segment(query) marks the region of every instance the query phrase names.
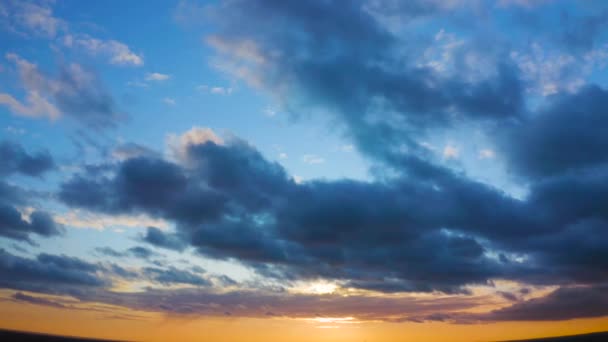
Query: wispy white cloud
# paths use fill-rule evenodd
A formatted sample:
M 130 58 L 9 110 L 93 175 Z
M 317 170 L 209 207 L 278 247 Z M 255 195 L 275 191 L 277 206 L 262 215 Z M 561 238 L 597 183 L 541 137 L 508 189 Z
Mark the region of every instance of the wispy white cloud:
M 165 104 L 170 105 L 175 105 L 176 103 L 175 99 L 168 97 L 166 97 L 162 100 Z
M 34 36 L 48 38 L 55 38 L 60 32 L 69 30 L 66 22 L 54 16 L 52 8 L 46 3 L 35 3 L 23 1 L 7 1 L 0 4 L 0 21 L 8 30 L 23 36 Z
M 444 147 L 443 152 L 443 157 L 446 159 L 455 159 L 459 157 L 460 153 L 460 152 L 459 148 L 451 144 L 448 144 Z
M 83 34 L 72 35 L 68 33 L 62 40 L 65 46 L 72 48 L 80 48 L 90 54 L 95 56 L 100 55 L 106 56 L 111 64 L 129 66 L 142 66 L 144 63 L 143 56 L 134 52 L 124 43 L 114 40 L 103 40 L 91 37 L 87 35 Z
M 152 73 L 147 73 L 145 76 L 145 80 L 148 81 L 165 81 L 171 78 L 171 75 L 167 74 L 157 73 L 159 72 L 154 72 Z
M 218 95 L 228 95 L 232 94 L 233 90 L 234 89 L 230 87 L 214 86 L 205 85 L 201 85 L 197 87 L 197 90 L 208 93 Z
M 274 108 L 268 107 L 263 110 L 264 115 L 268 117 L 273 117 L 277 115 L 277 111 Z
M 62 67 L 60 75 L 54 76 L 49 76 L 38 70 L 38 66 L 14 53 L 6 53 L 6 59 L 14 64 L 19 75 L 21 87 L 25 90 L 26 96 L 24 100 L 20 100 L 7 93 L 0 93 L 0 105 L 5 105 L 16 115 L 31 117 L 56 119 L 63 115 L 68 115 L 77 120 L 96 126 L 111 126 L 124 115 L 116 110 L 113 100 L 105 90 L 95 74 L 78 64 L 73 63 Z
M 140 66 L 144 64 L 143 56 L 132 51 L 130 47 L 124 43 L 113 39 L 100 39 L 72 30 L 66 21 L 55 16 L 51 4 L 54 2 L 40 2 L 36 3 L 25 1 L 8 1 L 0 4 L 0 25 L 12 32 L 25 37 L 34 36 L 53 40 L 57 39 L 64 47 L 80 49 L 93 56 L 102 55 L 108 57 L 108 62 L 115 65 Z
M 28 117 L 47 117 L 52 120 L 57 119 L 60 115 L 60 111 L 52 104 L 43 97 L 36 91 L 29 91 L 24 102 L 22 102 L 16 99 L 11 95 L 6 93 L 0 93 L 0 105 L 5 105 L 15 114 Z
M 108 215 L 90 212 L 85 210 L 70 210 L 70 211 L 54 216 L 56 222 L 69 227 L 100 230 L 126 228 L 144 228 L 152 226 L 162 229 L 169 229 L 169 223 L 161 219 L 155 219 L 143 214 L 137 215 Z
M 478 158 L 481 159 L 491 159 L 495 157 L 495 152 L 491 149 L 481 149 L 478 154 Z
M 302 156 L 302 162 L 303 162 L 307 164 L 320 164 L 325 162 L 325 159 L 317 155 L 313 154 L 306 154 Z

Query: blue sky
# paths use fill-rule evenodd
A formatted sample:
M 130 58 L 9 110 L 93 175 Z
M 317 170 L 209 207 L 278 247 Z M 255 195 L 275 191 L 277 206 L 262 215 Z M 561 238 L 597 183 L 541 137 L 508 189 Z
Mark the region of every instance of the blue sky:
M 554 289 L 545 302 L 560 301 L 562 292 L 584 286 L 595 292 L 606 286 L 606 262 L 592 260 L 605 256 L 607 219 L 604 207 L 607 141 L 601 130 L 606 123 L 607 7 L 601 2 L 503 0 L 499 1 L 309 1 L 201 1 L 94 2 L 60 1 L 7 1 L 0 4 L 0 153 L 8 165 L 0 169 L 0 246 L 2 257 L 17 263 L 48 263 L 43 254 L 81 261 L 105 275 L 94 285 L 110 293 L 125 284 L 143 291 L 148 284 L 167 292 L 178 286 L 264 291 L 279 286 L 287 295 L 317 283 L 330 284 L 331 291 L 364 291 L 378 295 L 427 293 L 466 296 L 482 288 L 497 298 L 517 298 L 487 315 L 450 315 L 451 321 L 518 319 L 517 310 L 527 308 L 532 297 Z M 5 288 L 63 295 L 82 285 L 24 276 L 23 281 L 1 285 Z M 427 312 L 377 313 L 367 318 L 381 320 L 434 320 Z M 494 281 L 514 282 L 510 297 Z M 570 242 L 577 248 L 573 256 L 562 254 Z M 384 258 L 401 266 L 387 267 Z M 581 317 L 596 317 L 586 311 Z

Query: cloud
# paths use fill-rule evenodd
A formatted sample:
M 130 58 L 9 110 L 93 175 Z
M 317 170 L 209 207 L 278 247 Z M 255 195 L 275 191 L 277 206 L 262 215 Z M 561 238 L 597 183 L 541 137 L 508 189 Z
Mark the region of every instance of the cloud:
M 13 289 L 50 293 L 67 293 L 70 289 L 80 290 L 91 287 L 98 287 L 107 285 L 107 282 L 99 277 L 96 273 L 100 269 L 98 266 L 73 257 L 52 255 L 43 253 L 38 255 L 35 259 L 24 258 L 13 255 L 5 251 L 0 249 L 0 286 Z
M 183 162 L 188 162 L 188 150 L 189 146 L 194 145 L 202 144 L 209 141 L 219 145 L 223 144 L 223 141 L 212 129 L 203 127 L 194 127 L 180 135 L 170 134 L 167 138 L 167 145 L 174 158 Z
M 142 55 L 135 53 L 124 43 L 111 39 L 107 40 L 95 38 L 86 34 L 74 32 L 71 30 L 67 22 L 54 16 L 52 7 L 50 2 L 16 1 L 8 1 L 0 9 L 4 10 L 4 15 L 0 15 L 0 23 L 11 32 L 26 36 L 32 35 L 49 39 L 54 39 L 63 34 L 59 40 L 64 46 L 83 50 L 91 55 L 102 55 L 108 58 L 108 62 L 115 65 L 121 65 L 140 66 L 144 63 Z
M 165 229 L 169 227 L 169 223 L 161 219 L 155 219 L 147 215 L 142 214 L 122 215 L 111 215 L 83 210 L 75 209 L 54 216 L 54 220 L 59 223 L 66 226 L 78 228 L 103 230 L 113 228 L 143 228 L 152 225 Z
M 0 197 L 0 236 L 6 237 L 12 239 L 30 241 L 30 234 L 35 234 L 44 237 L 48 237 L 62 234 L 63 228 L 55 222 L 49 214 L 44 211 L 34 211 L 27 218 L 23 218 L 21 213 L 14 207 L 8 203 L 4 203 L 4 199 Z
M 184 250 L 187 246 L 186 242 L 182 240 L 178 235 L 165 233 L 161 230 L 155 227 L 148 227 L 145 234 L 142 238 L 142 241 L 146 242 L 154 246 L 168 249 L 173 250 L 180 251 Z
M 157 255 L 158 254 L 151 250 L 141 246 L 134 246 L 136 247 L 129 248 L 128 251 L 130 254 L 138 258 L 143 259 L 149 259 L 149 258 Z
M 135 53 L 125 44 L 115 40 L 105 40 L 94 38 L 85 34 L 68 34 L 62 38 L 63 44 L 67 47 L 81 49 L 94 56 L 101 55 L 106 56 L 109 60 L 107 61 L 111 64 L 123 66 L 142 66 L 144 63 L 143 55 Z M 153 74 L 157 76 L 161 74 Z
M 208 93 L 216 95 L 228 95 L 232 94 L 233 90 L 233 88 L 229 87 L 215 86 L 201 85 L 197 87 L 197 90 Z
M 302 162 L 306 163 L 307 164 L 321 164 L 325 162 L 325 159 L 319 156 L 312 154 L 306 154 L 302 156 Z
M 59 198 L 67 204 L 76 208 L 82 208 L 107 214 L 149 214 L 153 217 L 162 216 L 171 219 L 199 222 L 211 219 L 218 215 L 225 203 L 222 196 L 200 184 L 196 186 L 189 186 L 186 172 L 174 164 L 160 159 L 140 158 L 127 159 L 116 171 L 116 177 L 96 179 L 85 176 L 76 176 L 62 185 Z
M 40 96 L 38 92 L 33 91 L 28 93 L 28 94 L 24 104 L 10 95 L 5 93 L 0 93 L 0 103 L 7 106 L 16 114 L 28 117 L 41 117 L 48 116 L 49 119 L 54 120 L 60 116 L 59 110 L 45 99 Z
M 67 307 L 59 302 L 47 299 L 42 297 L 32 296 L 25 294 L 21 292 L 17 292 L 11 297 L 17 301 L 29 303 L 31 304 L 47 306 L 57 308 L 65 308 Z
M 154 72 L 152 73 L 147 73 L 145 76 L 145 80 L 148 81 L 157 81 L 155 82 L 165 81 L 171 78 L 171 75 Z
M 481 159 L 491 159 L 495 158 L 495 152 L 491 149 L 480 149 L 478 153 L 478 158 Z
M 268 107 L 263 110 L 264 115 L 268 117 L 272 117 L 276 116 L 277 112 L 275 109 Z
M 487 312 L 477 313 L 456 313 L 432 314 L 408 319 L 416 322 L 428 321 L 443 321 L 466 324 L 484 322 L 519 321 L 555 321 L 602 317 L 608 316 L 606 288 L 605 283 L 594 286 L 583 286 L 561 287 L 544 296 L 518 302 L 514 304 Z
M 30 154 L 24 150 L 22 146 L 18 144 L 5 141 L 0 141 L 0 158 L 3 162 L 0 168 L 0 174 L 5 176 L 14 173 L 19 173 L 30 176 L 39 176 L 56 167 L 53 159 L 49 153 L 45 151 L 34 154 Z
M 523 177 L 542 178 L 603 164 L 608 160 L 605 149 L 608 144 L 608 139 L 601 129 L 603 125 L 608 124 L 606 117 L 603 113 L 608 106 L 607 91 L 596 86 L 588 86 L 573 94 L 565 95 L 557 95 L 551 99 L 548 106 L 540 110 L 538 114 L 507 131 L 501 143 L 510 167 Z
M 212 283 L 208 280 L 200 276 L 188 271 L 182 270 L 177 269 L 173 267 L 167 269 L 163 269 L 148 267 L 143 269 L 144 274 L 151 278 L 152 280 L 165 285 L 178 284 L 184 284 L 198 286 L 210 286 Z
M 453 192 L 452 199 L 441 198 L 448 195 L 426 187 L 396 183 L 393 189 L 377 184 L 350 181 L 294 184 L 279 164 L 266 161 L 252 146 L 234 139 L 221 145 L 208 141 L 186 145 L 187 167 L 160 160 L 139 158 L 128 160 L 119 165 L 113 178 L 97 178 L 93 175 L 78 175 L 63 185 L 59 196 L 67 205 L 110 213 L 142 212 L 176 221 L 178 233 L 165 233 L 150 227 L 142 239 L 156 246 L 179 250 L 190 244 L 200 253 L 220 259 L 231 258 L 254 265 L 261 272 L 266 272 L 262 263 L 274 264 L 281 275 L 304 277 L 326 276 L 349 280 L 352 286 L 392 292 L 401 290 L 424 291 L 439 289 L 450 292 L 467 283 L 484 282 L 502 272 L 500 265 L 483 256 L 484 247 L 471 236 L 452 236 L 438 231 L 442 226 L 462 227 L 469 232 L 494 234 L 484 228 L 486 218 L 477 215 L 463 218 L 459 208 L 480 203 L 494 211 L 488 222 L 495 218 L 495 207 L 502 207 L 505 212 L 505 226 L 511 225 L 512 220 L 524 220 L 525 215 L 517 213 L 517 206 L 488 189 L 478 194 L 481 189 L 467 190 L 457 180 L 444 184 L 446 191 Z M 375 261 L 388 258 L 405 262 L 411 258 L 417 259 L 419 266 L 403 273 L 396 270 L 389 271 Z M 430 211 L 421 207 L 422 203 L 436 203 L 445 202 L 446 212 Z M 453 272 L 431 280 L 429 274 L 435 274 L 431 265 L 450 268 Z M 357 241 L 384 247 L 382 251 L 361 249 Z M 350 266 L 348 275 L 335 268 L 343 263 Z M 445 254 L 425 255 L 423 250 L 444 250 Z M 388 241 L 401 241 L 398 250 L 384 244 Z M 390 272 L 383 282 L 371 281 L 384 272 Z M 411 191 L 418 194 L 415 203 L 408 199 Z M 469 268 L 476 268 L 476 273 L 460 273 Z M 378 209 L 368 208 L 368 201 L 375 204 Z M 409 247 L 407 254 L 401 250 L 406 243 Z M 317 265 L 311 274 L 308 268 L 311 264 Z M 383 226 L 389 236 L 382 238 Z M 201 181 L 208 188 L 198 188 Z M 390 230 L 400 225 L 404 230 Z M 463 201 L 465 193 L 472 197 Z
M 560 288 L 543 297 L 528 300 L 523 302 L 517 303 L 512 306 L 496 310 L 484 315 L 480 315 L 480 319 L 492 321 L 551 321 L 608 316 L 608 298 L 606 285 L 599 285 L 591 287 L 582 286 L 576 287 L 568 287 Z
M 524 85 L 507 51 L 473 40 L 453 49 L 457 73 L 445 74 L 417 63 L 415 56 L 422 55 L 428 46 L 427 36 L 414 29 L 398 31 L 401 36 L 390 30 L 381 19 L 392 14 L 405 18 L 425 17 L 443 12 L 448 7 L 436 2 L 419 2 L 406 6 L 380 2 L 369 5 L 356 1 L 346 5 L 333 2 L 312 1 L 305 4 L 290 2 L 281 5 L 271 4 L 251 4 L 245 1 L 224 2 L 215 7 L 214 18 L 229 18 L 219 22 L 217 31 L 206 40 L 218 53 L 218 60 L 213 62 L 214 66 L 274 96 L 279 104 L 296 112 L 300 109 L 321 108 L 339 123 L 358 150 L 371 159 L 388 162 L 396 152 L 406 149 L 416 153 L 416 141 L 435 129 L 445 128 L 460 122 L 477 122 L 481 124 L 494 124 L 518 119 L 524 112 Z M 476 52 L 488 67 L 481 72 L 480 63 L 470 63 Z
M 167 157 L 135 145 L 116 147 L 114 159 L 101 166 L 103 173 L 85 167 L 60 183 L 56 198 L 72 209 L 115 218 L 143 217 L 168 223 L 169 229 L 150 223 L 137 240 L 150 246 L 178 251 L 192 251 L 204 257 L 238 263 L 255 272 L 255 276 L 284 285 L 321 279 L 355 291 L 355 295 L 294 295 L 285 290 L 270 295 L 261 289 L 217 292 L 207 288 L 219 281 L 205 274 L 171 267 L 149 267 L 135 271 L 94 264 L 89 268 L 67 257 L 40 256 L 35 260 L 3 254 L 1 258 L 26 265 L 22 271 L 40 268 L 39 276 L 44 276 L 45 265 L 73 270 L 82 279 L 104 272 L 175 288 L 126 294 L 82 291 L 80 296 L 140 309 L 178 313 L 310 317 L 312 313 L 332 317 L 353 315 L 361 319 L 396 321 L 486 321 L 558 319 L 604 316 L 608 244 L 607 230 L 608 172 L 604 126 L 606 89 L 594 85 L 552 86 L 572 79 L 569 71 L 570 59 L 556 61 L 555 69 L 568 75 L 554 79 L 545 79 L 551 68 L 540 70 L 538 60 L 512 55 L 514 40 L 501 35 L 466 37 L 478 23 L 470 3 L 432 1 L 403 3 L 307 1 L 255 2 L 235 0 L 214 5 L 209 13 L 218 20 L 216 30 L 206 41 L 219 55 L 212 65 L 275 97 L 281 108 L 325 116 L 372 166 L 373 175 L 367 180 L 311 180 L 297 183 L 282 165 L 267 159 L 254 146 L 236 137 L 221 138 L 209 128 L 195 127 L 183 134 L 167 136 Z M 482 159 L 499 155 L 507 168 L 528 190 L 517 199 L 490 184 L 478 182 L 465 172 L 442 165 L 441 155 L 450 160 L 469 147 Z M 492 286 L 498 278 L 532 286 L 560 287 L 545 297 L 526 300 L 497 288 L 493 297 L 480 299 L 470 289 L 476 285 Z M 11 58 L 22 70 L 22 81 L 64 113 L 66 109 L 52 95 L 60 82 L 40 74 L 34 65 L 12 54 Z M 462 127 L 489 139 L 482 150 L 465 140 L 432 150 L 433 138 Z M 457 6 L 464 29 L 424 30 L 410 29 L 422 21 L 431 26 Z M 598 37 L 581 37 L 575 29 L 563 50 L 587 49 Z M 101 248 L 97 252 L 114 257 L 137 256 L 149 258 L 152 250 L 139 246 L 127 252 Z M 484 314 L 461 312 L 493 299 L 510 305 Z M 23 197 L 23 193 L 8 184 L 0 183 L 5 202 Z M 19 224 L 27 221 L 16 207 L 7 204 L 6 216 Z M 11 98 L 2 97 L 5 104 L 26 114 L 32 105 L 20 107 Z M 18 278 L 4 280 L 19 290 L 31 284 Z M 434 293 L 433 301 L 402 294 L 406 292 Z M 546 96 L 529 95 L 540 80 Z M 593 33 L 602 23 L 592 20 L 583 32 Z M 302 162 L 321 163 L 320 156 L 307 155 Z M 85 73 L 74 72 L 73 79 L 88 79 Z M 34 284 L 46 285 L 46 280 L 35 278 Z M 526 78 L 524 70 L 530 70 L 534 77 Z
M 164 99 L 163 97 L 163 102 L 168 105 L 172 106 L 176 104 L 176 103 L 175 99 L 167 97 L 165 97 Z
M 115 250 L 110 247 L 96 247 L 95 250 L 96 253 L 108 256 L 117 258 L 126 256 L 125 255 L 125 253 L 121 252 Z
M 453 145 L 449 144 L 445 146 L 443 150 L 443 157 L 446 159 L 455 159 L 459 157 L 460 153 L 459 149 Z
M 66 22 L 54 16 L 52 8 L 43 2 L 37 3 L 25 1 L 7 1 L 2 8 L 6 12 L 5 16 L 0 16 L 1 21 L 10 31 L 25 35 L 30 34 L 46 38 L 53 38 L 62 31 L 66 31 L 68 27 Z
M 124 143 L 113 148 L 111 152 L 111 156 L 116 159 L 122 161 L 133 158 L 143 156 L 150 156 L 148 157 L 158 156 L 158 153 L 147 147 L 134 143 Z
M 8 53 L 5 58 L 15 64 L 18 70 L 22 86 L 28 94 L 27 104 L 23 104 L 16 100 L 9 94 L 0 94 L 0 103 L 5 105 L 12 109 L 15 114 L 36 117 L 42 117 L 46 116 L 52 119 L 65 115 L 92 128 L 105 128 L 114 126 L 125 115 L 118 111 L 112 98 L 103 87 L 94 73 L 77 64 L 72 64 L 61 67 L 59 74 L 54 77 L 50 77 L 40 72 L 36 65 L 12 53 Z
M 31 234 L 43 237 L 49 237 L 63 234 L 63 227 L 58 223 L 44 210 L 30 210 L 26 212 L 18 207 L 29 201 L 29 196 L 23 189 L 9 185 L 0 179 L 0 236 L 12 239 L 31 242 Z M 15 174 L 19 174 L 32 177 L 40 177 L 45 173 L 55 168 L 54 160 L 48 152 L 39 152 L 35 154 L 29 154 L 20 144 L 4 141 L 0 143 L 0 157 L 3 161 L 0 171 L 0 176 L 5 177 Z
M 82 172 L 62 184 L 58 197 L 67 205 L 110 214 L 141 213 L 173 222 L 176 230 L 168 233 L 150 227 L 141 239 L 157 246 L 180 250 L 190 247 L 204 256 L 241 262 L 264 276 L 285 280 L 330 279 L 350 287 L 385 292 L 422 292 L 466 293 L 471 284 L 490 284 L 494 278 L 544 285 L 596 284 L 602 280 L 604 263 L 595 261 L 608 242 L 596 237 L 608 221 L 599 205 L 604 195 L 604 168 L 588 155 L 553 158 L 552 120 L 563 122 L 559 114 L 544 120 L 543 113 L 558 113 L 558 108 L 585 110 L 603 106 L 598 95 L 586 97 L 586 92 L 601 94 L 603 90 L 582 88 L 557 106 L 526 108 L 526 85 L 508 51 L 479 39 L 454 46 L 454 62 L 463 71 L 446 74 L 407 58 L 426 50 L 425 37 L 399 37 L 388 27 L 358 2 L 288 2 L 273 5 L 234 1 L 217 5 L 216 15 L 222 18 L 216 33 L 207 40 L 228 65 L 228 69 L 293 108 L 319 108 L 337 124 L 358 151 L 384 173 L 368 182 L 351 180 L 294 182 L 283 167 L 266 159 L 253 146 L 237 138 L 219 139 L 211 130 L 198 128 L 167 140 L 173 158 L 137 157 L 117 163 L 106 176 Z M 437 164 L 429 151 L 417 142 L 459 125 L 469 125 L 489 134 L 501 126 L 500 139 L 517 140 L 512 146 L 493 146 L 530 182 L 528 195 L 517 199 L 492 186 L 475 181 L 464 174 Z M 401 16 L 426 17 L 445 10 L 440 3 L 416 3 L 420 7 L 398 7 Z M 583 114 L 577 137 L 591 128 L 589 114 Z M 603 142 L 593 136 L 581 139 L 595 150 Z M 480 69 L 468 64 L 468 57 L 491 64 Z M 458 155 L 454 145 L 445 151 L 450 158 Z M 403 38 L 412 38 L 413 43 L 403 50 Z M 562 170 L 580 170 L 584 173 L 562 174 Z M 539 146 L 533 162 L 526 159 Z M 558 143 L 566 146 L 577 138 Z M 556 163 L 546 169 L 544 163 Z

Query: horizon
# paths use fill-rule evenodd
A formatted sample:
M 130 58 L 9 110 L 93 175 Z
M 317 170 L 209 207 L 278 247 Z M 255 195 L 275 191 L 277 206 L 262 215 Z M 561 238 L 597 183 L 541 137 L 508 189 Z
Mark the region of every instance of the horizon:
M 117 340 L 310 341 L 504 341 L 599 332 L 608 325 L 608 91 L 608 2 L 557 0 L 350 0 L 207 0 L 151 1 L 1 0 L 0 11 L 0 329 Z

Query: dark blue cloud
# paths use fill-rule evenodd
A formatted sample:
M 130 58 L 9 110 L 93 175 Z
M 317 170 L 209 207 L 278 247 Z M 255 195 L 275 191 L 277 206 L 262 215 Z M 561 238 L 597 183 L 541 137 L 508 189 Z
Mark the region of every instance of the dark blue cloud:
M 94 178 L 89 176 L 78 175 L 62 185 L 59 194 L 60 199 L 67 204 L 77 207 L 81 207 L 108 213 L 122 213 L 142 211 L 152 212 L 156 215 L 162 215 L 172 219 L 194 223 L 217 218 L 225 204 L 225 199 L 215 192 L 211 191 L 200 184 L 188 183 L 187 171 L 182 169 L 177 165 L 160 159 L 140 157 L 127 160 L 121 163 L 113 178 L 103 177 Z
M 541 285 L 601 284 L 606 281 L 607 240 L 603 238 L 608 216 L 603 205 L 608 197 L 606 177 L 608 142 L 602 130 L 606 125 L 606 91 L 596 86 L 582 87 L 577 93 L 557 94 L 535 108 L 527 106 L 526 84 L 510 54 L 512 46 L 480 37 L 454 49 L 456 72 L 443 74 L 416 59 L 429 47 L 429 32 L 399 34 L 377 18 L 393 11 L 412 19 L 446 10 L 440 2 L 413 2 L 407 5 L 365 6 L 362 2 L 316 1 L 236 1 L 222 3 L 212 9 L 219 28 L 208 41 L 228 58 L 243 58 L 256 85 L 276 96 L 291 111 L 321 108 L 376 168 L 387 172 L 370 181 L 338 180 L 295 183 L 280 165 L 264 158 L 254 147 L 234 137 L 223 144 L 211 142 L 187 145 L 179 161 L 166 161 L 159 155 L 135 149 L 100 172 L 86 169 L 61 185 L 58 197 L 67 206 L 112 214 L 143 213 L 171 221 L 177 230 L 167 233 L 151 226 L 140 239 L 154 246 L 180 251 L 189 247 L 205 256 L 242 262 L 264 275 L 287 281 L 324 278 L 341 281 L 348 286 L 385 292 L 416 291 L 463 292 L 469 284 L 489 284 L 492 279 L 506 279 Z M 496 133 L 496 144 L 511 171 L 527 185 L 528 194 L 519 199 L 438 164 L 419 143 L 420 139 L 454 125 L 470 125 L 487 133 Z M 160 282 L 198 283 L 196 279 L 172 269 L 148 268 L 148 276 Z M 480 55 L 489 65 L 466 66 L 469 50 Z
M 154 227 L 148 227 L 145 234 L 142 237 L 142 241 L 146 242 L 152 245 L 163 248 L 180 251 L 185 249 L 188 244 L 175 234 L 165 233 L 158 228 Z
M 2 162 L 0 166 L 0 176 L 6 176 L 14 173 L 18 173 L 30 176 L 39 176 L 55 167 L 54 160 L 48 152 L 40 152 L 33 154 L 31 154 L 24 150 L 21 145 L 7 141 L 2 141 L 0 144 L 0 158 Z
M 185 284 L 199 286 L 210 286 L 212 283 L 207 279 L 189 271 L 179 269 L 172 267 L 165 269 L 151 267 L 143 268 L 143 273 L 148 276 L 152 280 L 165 285 L 180 284 Z
M 436 313 L 424 316 L 410 317 L 405 320 L 416 322 L 433 321 L 443 321 L 468 324 L 472 323 L 508 321 L 553 321 L 603 317 L 608 315 L 608 296 L 606 283 L 593 286 L 583 286 L 561 287 L 545 296 L 517 302 L 512 305 L 484 313 Z
M 10 205 L 5 205 L 0 200 L 0 236 L 18 240 L 30 240 L 30 234 L 36 234 L 40 236 L 47 237 L 59 235 L 63 232 L 63 228 L 54 222 L 51 216 L 47 213 L 43 211 L 35 211 L 30 214 L 29 221 L 24 220 L 20 212 Z
M 506 131 L 502 143 L 507 158 L 509 162 L 508 166 L 524 177 L 538 178 L 551 176 L 566 172 L 575 172 L 581 169 L 597 165 L 605 164 L 608 160 L 608 153 L 605 148 L 608 144 L 608 138 L 603 130 L 608 124 L 608 118 L 605 114 L 608 103 L 608 92 L 597 86 L 588 86 L 581 89 L 576 94 L 566 95 L 561 94 L 551 97 L 549 105 L 531 118 L 523 121 Z
M 18 240 L 31 241 L 31 234 L 46 237 L 62 234 L 63 229 L 45 210 L 35 210 L 30 213 L 28 219 L 23 218 L 17 206 L 25 205 L 33 200 L 27 190 L 9 184 L 3 179 L 15 174 L 33 177 L 39 177 L 56 166 L 49 152 L 41 152 L 34 154 L 30 154 L 19 144 L 5 141 L 0 143 L 0 158 L 2 162 L 0 166 L 0 198 L 0 236 Z
M 97 271 L 103 270 L 98 265 L 89 263 L 80 259 L 61 255 L 40 254 L 34 259 L 25 258 L 14 255 L 0 249 L 0 286 L 12 289 L 34 291 L 49 293 L 68 293 L 73 290 L 78 291 L 85 288 L 103 287 L 109 283 L 97 275 Z
M 12 297 L 14 300 L 28 303 L 38 305 L 48 306 L 56 308 L 66 308 L 66 306 L 56 301 L 55 301 L 40 297 L 27 295 L 21 292 L 16 292 Z
M 129 248 L 128 251 L 130 254 L 138 258 L 145 259 L 149 259 L 154 256 L 158 255 L 159 254 L 147 248 L 140 246 L 134 246 L 136 247 Z

